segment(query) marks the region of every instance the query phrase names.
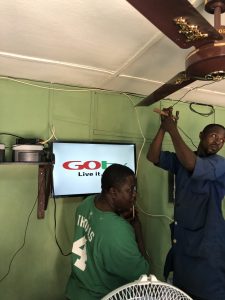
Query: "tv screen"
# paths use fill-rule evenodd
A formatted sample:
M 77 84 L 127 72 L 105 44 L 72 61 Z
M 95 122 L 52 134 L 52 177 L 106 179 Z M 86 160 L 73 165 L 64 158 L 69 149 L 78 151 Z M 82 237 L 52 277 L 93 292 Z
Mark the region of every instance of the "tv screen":
M 52 150 L 55 157 L 55 162 L 53 170 L 53 193 L 55 197 L 78 196 L 99 193 L 101 192 L 101 176 L 105 169 L 113 163 L 117 163 L 125 165 L 131 168 L 135 173 L 136 163 L 136 149 L 134 143 L 117 143 L 83 142 L 67 142 L 61 141 L 59 142 L 53 142 L 52 146 Z

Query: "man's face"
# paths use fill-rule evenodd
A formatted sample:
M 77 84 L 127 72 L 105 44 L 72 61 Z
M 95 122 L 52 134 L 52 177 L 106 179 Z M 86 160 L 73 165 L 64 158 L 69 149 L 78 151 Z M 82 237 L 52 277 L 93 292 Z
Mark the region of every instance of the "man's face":
M 210 155 L 215 154 L 223 147 L 225 139 L 225 130 L 222 128 L 218 126 L 215 126 L 210 129 L 205 133 L 201 133 L 200 136 L 201 141 L 200 143 L 201 149 L 205 155 Z
M 114 188 L 115 196 L 114 200 L 114 204 L 118 212 L 122 213 L 130 210 L 133 206 L 135 202 L 136 198 L 136 181 L 135 176 L 131 176 L 133 175 L 126 177 L 126 180 L 120 187 Z

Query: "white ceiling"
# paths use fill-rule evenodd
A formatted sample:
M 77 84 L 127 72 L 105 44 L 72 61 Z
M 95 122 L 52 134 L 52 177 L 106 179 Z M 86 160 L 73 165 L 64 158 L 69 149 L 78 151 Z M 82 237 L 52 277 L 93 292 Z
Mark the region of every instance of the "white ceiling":
M 135 93 L 143 95 L 148 95 L 179 72 L 185 70 L 185 57 L 192 49 L 185 50 L 178 47 L 138 12 L 125 0 L 0 0 L 0 76 L 7 76 L 80 86 Z M 209 82 L 197 81 L 169 97 L 175 99 L 181 98 L 186 92 L 194 87 L 199 87 L 186 95 L 182 100 L 213 104 L 225 107 L 225 85 L 223 81 L 200 88 L 204 84 Z M 192 0 L 191 2 L 209 21 L 213 25 L 213 16 L 206 13 L 203 9 L 202 0 Z

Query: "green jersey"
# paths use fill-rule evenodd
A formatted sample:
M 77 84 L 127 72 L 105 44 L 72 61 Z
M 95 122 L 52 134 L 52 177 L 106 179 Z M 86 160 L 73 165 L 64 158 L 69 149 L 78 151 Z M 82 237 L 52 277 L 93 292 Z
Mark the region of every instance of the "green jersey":
M 149 269 L 148 263 L 139 250 L 135 238 L 135 234 L 132 226 L 123 218 L 112 212 L 104 212 L 96 208 L 94 202 L 94 196 L 89 196 L 79 206 L 76 211 L 76 223 L 73 247 L 72 250 L 72 272 L 67 287 L 67 297 L 72 300 L 89 300 L 100 299 L 108 293 L 124 284 L 137 280 L 143 274 L 147 274 Z

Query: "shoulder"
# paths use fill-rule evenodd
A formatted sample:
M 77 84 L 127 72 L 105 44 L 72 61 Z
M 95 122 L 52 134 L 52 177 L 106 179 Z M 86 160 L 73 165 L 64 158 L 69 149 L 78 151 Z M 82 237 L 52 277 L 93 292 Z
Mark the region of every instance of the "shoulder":
M 225 158 L 222 156 L 217 154 L 213 154 L 215 155 L 211 155 L 206 157 L 201 157 L 197 156 L 196 164 L 203 164 L 207 166 L 207 165 L 212 166 L 220 167 L 220 166 L 224 168 L 225 164 Z
M 88 208 L 93 205 L 95 197 L 95 195 L 91 195 L 87 197 L 79 204 L 78 208 L 77 206 L 77 211 L 82 210 Z
M 213 159 L 216 161 L 221 162 L 219 163 L 224 163 L 225 165 L 225 157 L 224 157 L 220 155 L 216 154 L 217 155 L 213 155 L 212 158 Z
M 216 155 L 212 155 L 205 157 L 201 157 L 197 156 L 196 164 L 195 167 L 194 171 L 192 175 L 193 178 L 198 178 L 202 180 L 208 179 L 209 180 L 215 180 L 221 177 L 225 177 L 225 158 L 219 155 L 215 154 Z
M 198 157 L 200 156 L 196 157 L 200 160 L 207 161 L 207 160 L 212 161 L 216 162 L 215 163 L 219 162 L 220 163 L 225 163 L 225 158 L 223 156 L 216 154 L 212 155 L 211 155 L 204 157 Z

